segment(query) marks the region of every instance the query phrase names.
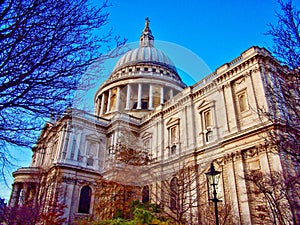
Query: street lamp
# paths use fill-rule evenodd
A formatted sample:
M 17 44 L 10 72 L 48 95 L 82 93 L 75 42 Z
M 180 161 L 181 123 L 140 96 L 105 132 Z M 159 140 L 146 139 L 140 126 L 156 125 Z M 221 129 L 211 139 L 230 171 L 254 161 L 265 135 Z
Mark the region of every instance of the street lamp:
M 215 209 L 216 225 L 219 225 L 218 212 L 218 210 L 217 203 L 221 201 L 221 200 L 218 199 L 217 196 L 216 186 L 218 185 L 221 172 L 220 171 L 216 171 L 213 164 L 212 162 L 209 171 L 205 173 L 207 177 L 208 181 L 208 190 L 209 200 L 213 202 L 214 202 Z

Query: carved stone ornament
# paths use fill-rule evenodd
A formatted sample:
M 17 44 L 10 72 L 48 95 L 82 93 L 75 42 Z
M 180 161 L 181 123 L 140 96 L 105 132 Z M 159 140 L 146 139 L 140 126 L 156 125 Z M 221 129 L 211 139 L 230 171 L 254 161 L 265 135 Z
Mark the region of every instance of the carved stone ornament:
M 69 177 L 64 176 L 62 180 L 63 183 L 70 184 L 76 184 L 77 183 L 77 179 Z

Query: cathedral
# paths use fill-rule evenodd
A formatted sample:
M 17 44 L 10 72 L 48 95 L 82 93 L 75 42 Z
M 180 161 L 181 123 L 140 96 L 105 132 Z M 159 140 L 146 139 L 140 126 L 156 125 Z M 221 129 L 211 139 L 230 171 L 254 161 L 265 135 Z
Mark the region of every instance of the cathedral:
M 261 118 L 258 113 L 260 108 L 268 109 L 269 103 L 266 94 L 266 83 L 272 73 L 285 71 L 266 49 L 254 46 L 246 50 L 230 62 L 226 63 L 191 86 L 187 86 L 182 80 L 177 71 L 176 66 L 166 54 L 155 47 L 155 41 L 147 19 L 140 38 L 140 46 L 125 53 L 117 62 L 108 79 L 99 87 L 94 96 L 94 115 L 78 109 L 68 108 L 64 115 L 48 122 L 41 133 L 36 145 L 32 150 L 32 161 L 29 167 L 20 168 L 13 173 L 14 181 L 9 205 L 14 207 L 29 199 L 41 198 L 42 193 L 40 185 L 42 180 L 48 184 L 44 191 L 44 200 L 55 194 L 56 185 L 60 185 L 61 202 L 65 203 L 64 215 L 67 220 L 66 224 L 71 224 L 79 218 L 94 215 L 98 203 L 96 195 L 97 181 L 103 179 L 126 185 L 141 187 L 147 194 L 148 201 L 158 203 L 166 194 L 168 187 L 158 188 L 162 182 L 169 184 L 169 188 L 187 183 L 188 178 L 180 180 L 176 175 L 178 171 L 190 165 L 196 168 L 195 180 L 189 184 L 189 191 L 197 194 L 187 197 L 193 206 L 186 210 L 185 217 L 188 224 L 198 224 L 201 216 L 201 201 L 209 202 L 207 185 L 200 185 L 207 180 L 205 175 L 213 162 L 216 171 L 220 171 L 220 178 L 217 187 L 219 205 L 230 204 L 234 224 L 255 224 L 254 207 L 258 204 L 254 200 L 255 196 L 249 191 L 250 185 L 244 178 L 247 172 L 255 170 L 266 172 L 283 170 L 279 155 L 268 152 L 265 145 L 266 129 L 270 124 L 267 119 Z M 116 155 L 124 145 L 137 154 L 142 155 L 135 163 L 126 163 L 117 160 Z M 170 198 L 168 203 L 175 205 Z M 140 200 L 145 201 L 143 195 Z

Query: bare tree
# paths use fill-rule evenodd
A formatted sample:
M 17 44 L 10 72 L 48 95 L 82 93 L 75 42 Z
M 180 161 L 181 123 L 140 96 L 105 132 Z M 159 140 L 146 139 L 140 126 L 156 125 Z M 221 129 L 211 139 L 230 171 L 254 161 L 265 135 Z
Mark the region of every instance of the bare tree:
M 279 61 L 287 66 L 280 67 L 278 63 L 274 61 L 267 68 L 266 84 L 265 89 L 268 102 L 268 109 L 260 109 L 259 112 L 261 116 L 273 125 L 268 128 L 265 143 L 268 151 L 280 155 L 283 170 L 282 174 L 272 171 L 268 174 L 257 173 L 249 175 L 246 178 L 251 185 L 257 187 L 254 191 L 262 196 L 265 203 L 261 205 L 259 209 L 260 221 L 265 221 L 266 216 L 270 218 L 270 222 L 274 224 L 296 224 L 300 222 L 296 220 L 300 217 L 299 205 L 294 203 L 300 200 L 299 185 L 300 148 L 299 144 L 300 138 L 300 73 L 299 69 L 300 63 L 300 12 L 293 4 L 290 0 L 286 2 L 279 0 L 281 11 L 277 13 L 278 23 L 269 25 L 270 29 L 267 34 L 273 38 L 273 46 L 271 50 L 275 56 Z M 286 219 L 289 212 L 291 220 Z M 289 185 L 292 183 L 296 185 Z
M 88 88 L 96 81 L 91 78 L 81 80 L 83 73 L 88 72 L 90 76 L 99 74 L 99 68 L 104 59 L 112 55 L 104 53 L 109 50 L 108 44 L 115 39 L 117 47 L 123 43 L 118 37 L 113 37 L 111 30 L 104 27 L 108 22 L 108 14 L 107 9 L 109 5 L 106 0 L 101 4 L 92 3 L 87 0 L 76 0 L 72 1 L 64 0 L 59 1 L 45 0 L 5 0 L 0 2 L 0 71 L 1 75 L 0 82 L 0 162 L 1 168 L 9 163 L 9 154 L 10 146 L 30 146 L 34 143 L 45 118 L 49 118 L 49 114 L 61 115 L 72 102 L 75 90 L 79 88 Z
M 199 224 L 212 225 L 216 224 L 216 219 L 214 209 L 214 205 L 210 203 L 203 203 L 199 208 L 199 214 L 201 214 L 201 216 L 198 221 L 199 221 Z M 233 212 L 231 204 L 223 203 L 219 203 L 218 207 L 219 223 L 221 225 L 233 224 L 237 224 L 238 223 L 234 223 L 235 215 L 234 217 Z
M 12 197 L 10 205 L 6 207 L 4 218 L 5 224 L 47 224 L 60 225 L 66 223 L 66 218 L 63 217 L 66 205 L 62 201 L 62 188 L 61 190 L 62 176 L 58 172 L 54 174 L 50 174 L 40 169 L 33 174 L 25 179 L 23 183 L 14 184 L 19 186 L 19 193 Z
M 174 175 L 170 178 L 162 181 L 159 183 L 155 184 L 151 190 L 152 201 L 156 201 L 162 208 L 162 213 L 173 220 L 177 224 L 191 224 L 196 222 L 192 219 L 197 216 L 198 218 L 197 223 L 202 224 L 215 224 L 214 208 L 213 205 L 208 202 L 207 189 L 207 183 L 204 181 L 200 182 L 200 177 L 203 176 L 205 171 L 199 171 L 199 168 L 191 163 L 186 163 L 178 171 L 174 171 Z M 221 202 L 218 206 L 220 224 L 233 224 L 233 217 L 230 205 Z
M 276 25 L 272 24 L 269 25 L 270 29 L 266 34 L 269 35 L 273 38 L 273 48 L 271 49 L 276 58 L 289 67 L 284 69 L 270 70 L 270 74 L 269 81 L 266 88 L 266 94 L 269 101 L 269 110 L 262 110 L 262 115 L 270 120 L 275 126 L 274 131 L 270 132 L 269 137 L 268 144 L 275 147 L 278 151 L 291 160 L 295 164 L 299 166 L 300 162 L 300 148 L 299 146 L 300 134 L 300 73 L 299 69 L 300 63 L 300 12 L 293 4 L 291 0 L 290 0 L 285 3 L 280 0 L 277 2 L 280 4 L 281 10 L 277 15 L 278 21 Z
M 171 179 L 170 183 L 162 181 L 163 185 L 169 185 L 163 189 L 165 190 L 162 200 L 165 201 L 165 200 L 169 201 L 162 205 L 167 208 L 166 213 L 178 223 L 185 223 L 189 220 L 188 215 L 192 209 L 197 207 L 197 194 L 198 196 L 197 190 L 196 179 L 198 178 L 197 171 L 195 171 L 195 167 L 191 166 L 183 166 L 176 174 L 178 175 Z
M 116 143 L 114 145 L 108 146 L 108 155 L 105 168 L 106 171 L 104 175 L 105 179 L 112 180 L 118 183 L 135 186 L 142 186 L 146 183 L 150 182 L 149 176 L 142 176 L 142 174 L 149 174 L 150 170 L 150 166 L 149 163 L 153 161 L 152 155 L 149 150 L 139 138 L 137 133 L 126 128 L 120 126 L 119 132 Z
M 280 5 L 281 9 L 280 13 L 276 13 L 278 20 L 277 24 L 269 24 L 269 30 L 266 34 L 271 36 L 274 43 L 271 49 L 273 53 L 283 64 L 287 65 L 292 69 L 298 68 L 300 65 L 300 12 L 293 4 L 292 0 L 288 0 L 286 3 L 281 0 L 277 0 Z
M 142 144 L 138 138 L 138 134 L 122 127 L 120 127 L 119 132 L 118 139 L 115 145 L 108 146 L 108 154 L 107 165 L 105 168 L 104 176 L 96 180 L 95 197 L 94 216 L 90 220 L 97 221 L 119 217 L 126 219 L 133 217 L 131 210 L 132 208 L 132 202 L 142 198 L 141 188 L 140 184 L 143 183 L 143 179 L 139 178 L 144 171 L 142 167 L 147 165 L 151 161 L 149 152 L 144 149 Z M 86 221 L 84 219 L 80 222 Z
M 296 215 L 292 209 L 298 208 L 300 207 L 299 203 L 296 198 L 291 199 L 290 192 L 294 190 L 299 190 L 300 181 L 298 177 L 291 177 L 287 180 L 281 172 L 273 172 L 270 174 L 265 174 L 259 171 L 252 171 L 245 176 L 246 181 L 250 181 L 250 188 L 249 193 L 255 195 L 255 211 L 254 216 L 257 223 L 282 224 L 297 224 Z
M 266 85 L 266 95 L 269 101 L 268 110 L 262 108 L 259 113 L 263 118 L 267 118 L 274 126 L 272 130 L 268 132 L 268 136 L 266 139 L 266 144 L 271 148 L 280 153 L 287 167 L 291 165 L 298 167 L 300 164 L 300 145 L 299 147 L 300 136 L 300 70 L 296 69 L 292 71 L 288 70 L 282 70 L 278 69 L 276 73 L 272 73 L 268 79 L 270 80 Z
M 132 202 L 140 199 L 141 195 L 141 189 L 140 187 L 121 184 L 111 181 L 103 180 L 105 179 L 101 179 L 97 181 L 96 195 L 96 199 L 94 208 L 95 208 L 94 220 L 97 221 L 114 218 L 119 217 L 128 219 L 131 215 L 130 211 Z

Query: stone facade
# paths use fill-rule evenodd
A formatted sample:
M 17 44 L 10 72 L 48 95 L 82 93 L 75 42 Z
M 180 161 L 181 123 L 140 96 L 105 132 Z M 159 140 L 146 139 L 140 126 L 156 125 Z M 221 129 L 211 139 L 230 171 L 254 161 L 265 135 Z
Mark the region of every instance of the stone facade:
M 268 109 L 268 100 L 265 95 L 265 88 L 269 71 L 284 70 L 272 57 L 265 48 L 251 47 L 234 60 L 221 66 L 214 72 L 192 86 L 188 87 L 183 83 L 170 59 L 162 52 L 154 47 L 154 39 L 147 21 L 140 39 L 140 47 L 125 54 L 118 62 L 110 77 L 95 94 L 95 116 L 75 109 L 69 109 L 60 119 L 47 123 L 33 151 L 33 157 L 30 167 L 19 169 L 12 174 L 15 178 L 10 203 L 12 207 L 23 201 L 19 195 L 22 189 L 22 198 L 33 198 L 40 174 L 47 180 L 54 182 L 59 177 L 63 187 L 62 193 L 63 201 L 67 206 L 65 213 L 69 224 L 77 217 L 94 214 L 96 181 L 108 175 L 111 168 L 107 162 L 113 158 L 116 147 L 120 142 L 128 141 L 131 134 L 151 157 L 151 162 L 147 167 L 154 175 L 178 169 L 183 162 L 192 162 L 198 166 L 199 180 L 206 180 L 203 171 L 207 171 L 212 161 L 221 173 L 221 181 L 219 185 L 219 197 L 223 199 L 221 204 L 227 203 L 231 205 L 236 224 L 254 224 L 252 196 L 248 193 L 249 184 L 243 178 L 249 170 L 259 170 L 266 172 L 282 170 L 279 157 L 275 154 L 269 153 L 264 145 L 265 131 L 272 125 L 258 116 L 258 108 Z M 88 187 L 91 202 L 88 212 L 79 213 L 80 196 L 84 187 Z M 151 185 L 152 180 L 140 171 L 139 185 Z M 197 223 L 198 210 L 190 210 L 189 224 Z M 120 182 L 119 177 L 113 177 Z

